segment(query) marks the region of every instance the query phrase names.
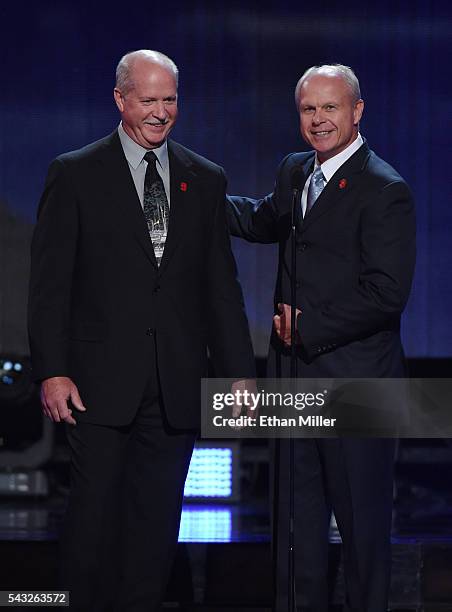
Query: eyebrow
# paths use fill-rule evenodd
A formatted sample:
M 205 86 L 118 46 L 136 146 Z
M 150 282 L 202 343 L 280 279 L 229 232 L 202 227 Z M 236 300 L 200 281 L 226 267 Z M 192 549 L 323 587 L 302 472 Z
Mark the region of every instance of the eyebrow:
M 152 96 L 142 96 L 138 97 L 139 102 L 140 101 L 145 101 L 149 100 L 154 101 L 159 99 L 161 98 L 160 97 Z M 162 98 L 161 99 L 166 100 L 173 100 L 177 99 L 177 95 L 172 95 L 174 94 L 166 96 L 165 96 Z
M 340 104 L 340 102 L 336 101 L 334 102 L 332 101 L 328 101 L 321 104 L 322 107 L 330 105 L 333 106 L 339 106 Z M 303 102 L 300 106 L 303 108 L 314 108 L 317 106 L 316 105 L 311 103 L 307 103 L 303 104 Z

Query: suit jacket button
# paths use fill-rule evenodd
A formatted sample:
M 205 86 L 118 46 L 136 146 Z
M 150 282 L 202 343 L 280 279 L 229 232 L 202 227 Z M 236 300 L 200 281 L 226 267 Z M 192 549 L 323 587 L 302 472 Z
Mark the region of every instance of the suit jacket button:
M 151 336 L 155 335 L 154 334 L 154 329 L 150 328 L 149 327 L 146 331 L 146 335 Z
M 160 286 L 158 284 L 153 290 L 153 294 L 157 294 L 160 290 Z
M 303 242 L 303 244 L 302 242 L 299 248 L 299 251 L 305 251 L 308 246 L 307 243 Z

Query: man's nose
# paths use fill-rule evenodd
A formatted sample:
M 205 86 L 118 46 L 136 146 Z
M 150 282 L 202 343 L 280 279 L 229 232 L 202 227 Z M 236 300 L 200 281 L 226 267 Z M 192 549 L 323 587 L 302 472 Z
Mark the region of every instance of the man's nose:
M 153 109 L 153 115 L 157 118 L 162 120 L 166 118 L 166 111 L 165 106 L 163 101 L 156 101 L 156 102 Z
M 318 125 L 322 123 L 324 120 L 324 118 L 323 113 L 321 108 L 317 108 L 314 113 L 313 116 L 312 120 L 314 124 Z

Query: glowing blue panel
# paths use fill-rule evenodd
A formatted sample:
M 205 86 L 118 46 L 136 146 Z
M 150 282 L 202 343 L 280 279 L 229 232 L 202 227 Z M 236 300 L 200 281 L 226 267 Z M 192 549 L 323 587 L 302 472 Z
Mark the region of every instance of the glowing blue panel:
M 179 533 L 179 542 L 230 542 L 232 533 L 232 512 L 231 508 L 196 508 L 184 507 L 181 517 L 181 521 Z
M 194 449 L 187 478 L 185 483 L 184 496 L 187 498 L 227 498 L 231 497 L 233 492 L 232 483 L 232 448 L 207 448 L 201 447 Z

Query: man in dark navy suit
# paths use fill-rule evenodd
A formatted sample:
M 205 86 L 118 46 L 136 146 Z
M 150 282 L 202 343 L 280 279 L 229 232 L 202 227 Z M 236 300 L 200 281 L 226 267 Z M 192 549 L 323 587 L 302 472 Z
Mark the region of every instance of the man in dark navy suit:
M 290 235 L 293 177 L 298 173 L 302 190 L 297 231 L 297 376 L 309 378 L 403 377 L 404 357 L 400 336 L 400 318 L 410 292 L 415 259 L 415 223 L 413 201 L 408 185 L 393 168 L 374 154 L 358 131 L 364 106 L 356 76 L 348 66 L 328 65 L 308 69 L 297 83 L 295 94 L 302 136 L 314 148 L 311 152 L 289 154 L 280 164 L 273 193 L 261 200 L 233 197 L 228 200 L 228 220 L 231 233 L 254 242 L 279 243 L 279 263 L 275 293 L 275 312 L 268 364 L 269 376 L 290 377 L 290 287 L 291 253 Z M 295 441 L 295 536 L 297 607 L 306 612 L 328 611 L 328 538 L 330 510 L 334 510 L 343 543 L 346 596 L 345 609 L 349 612 L 386 612 L 390 574 L 390 531 L 391 527 L 394 442 L 389 439 L 331 439 L 301 439 Z M 287 611 L 288 456 L 286 442 L 277 446 L 275 466 L 276 505 L 275 510 L 276 611 Z
M 57 158 L 50 166 L 33 241 L 29 313 L 30 337 L 35 378 L 40 381 L 43 410 L 54 422 L 65 421 L 71 450 L 71 492 L 62 543 L 63 586 L 70 591 L 71 609 L 83 612 L 147 612 L 159 610 L 176 546 L 184 483 L 200 418 L 200 379 L 206 375 L 208 348 L 217 376 L 237 379 L 254 378 L 254 361 L 242 296 L 230 247 L 224 208 L 226 179 L 221 168 L 167 138 L 177 118 L 177 66 L 160 52 L 144 50 L 128 54 L 119 61 L 114 97 L 122 119 L 118 129 L 104 139 Z

